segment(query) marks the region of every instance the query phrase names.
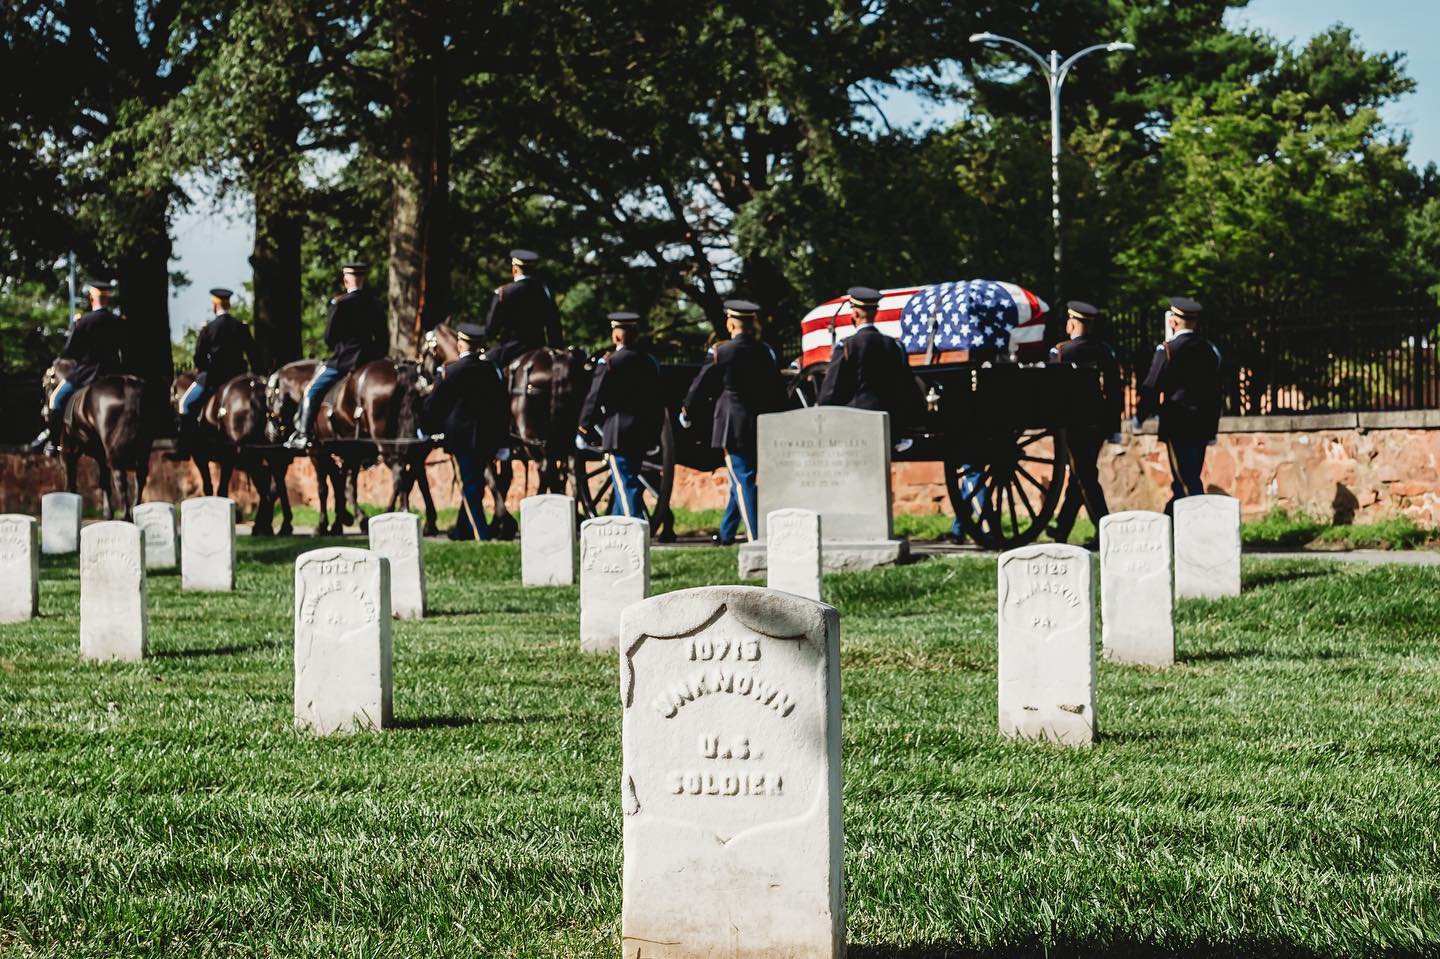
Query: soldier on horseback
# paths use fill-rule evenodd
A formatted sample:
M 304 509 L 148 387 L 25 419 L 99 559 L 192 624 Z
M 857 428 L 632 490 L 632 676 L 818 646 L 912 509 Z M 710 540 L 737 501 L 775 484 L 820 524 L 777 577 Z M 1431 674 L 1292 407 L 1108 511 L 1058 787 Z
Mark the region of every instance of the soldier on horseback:
M 645 454 L 658 446 L 664 408 L 657 403 L 660 387 L 660 367 L 657 361 L 638 344 L 639 315 L 629 312 L 615 312 L 608 315 L 615 350 L 598 361 L 579 421 L 582 430 L 602 426 L 601 445 L 611 472 L 614 492 L 610 511 L 632 517 L 645 517 L 640 470 Z M 585 449 L 585 436 L 577 434 L 577 448 Z
M 123 325 L 122 318 L 108 307 L 114 285 L 102 280 L 90 280 L 87 284 L 91 307 L 90 311 L 76 316 L 60 357 L 74 361 L 73 371 L 55 388 L 48 401 L 48 426 L 31 445 L 32 450 L 43 448 L 48 456 L 58 454 L 66 404 L 77 390 L 93 381 L 98 376 L 124 372 L 122 355 Z
M 371 291 L 365 287 L 366 269 L 362 264 L 350 263 L 342 266 L 342 277 L 346 292 L 329 303 L 325 340 L 333 353 L 319 368 L 310 383 L 296 418 L 294 431 L 284 444 L 286 448 L 302 452 L 307 446 L 315 415 L 328 390 L 348 373 L 365 364 L 385 357 L 388 351 L 388 330 L 383 310 Z
M 223 288 L 210 289 L 213 317 L 198 333 L 194 357 L 197 374 L 195 380 L 179 401 L 180 427 L 174 458 L 182 461 L 188 458 L 198 425 L 198 416 L 204 400 L 233 377 L 250 371 L 256 367 L 254 342 L 247 325 L 228 312 L 233 291 Z
M 503 373 L 511 360 L 530 350 L 546 346 L 561 347 L 562 339 L 559 313 L 550 290 L 534 271 L 540 255 L 530 250 L 516 249 L 510 252 L 513 282 L 496 289 L 484 329 L 485 339 L 496 344 L 487 354 L 487 358 L 496 364 Z

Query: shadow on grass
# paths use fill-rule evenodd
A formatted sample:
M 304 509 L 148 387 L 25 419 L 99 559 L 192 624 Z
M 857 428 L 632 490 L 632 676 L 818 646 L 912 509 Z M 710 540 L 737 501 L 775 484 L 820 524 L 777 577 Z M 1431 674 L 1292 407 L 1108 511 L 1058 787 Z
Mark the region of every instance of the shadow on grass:
M 472 717 L 454 716 L 428 716 L 424 717 L 401 718 L 394 721 L 394 728 L 401 729 L 413 729 L 418 730 L 448 728 L 461 728 L 475 725 L 478 721 Z
M 1281 583 L 1321 577 L 1339 576 L 1340 570 L 1333 568 L 1318 569 L 1314 568 L 1299 569 L 1263 570 L 1254 572 L 1245 576 L 1243 584 L 1244 588 L 1260 588 Z
M 1103 943 L 1061 940 L 1043 944 L 1017 944 L 1013 946 L 973 947 L 950 943 L 922 945 L 848 944 L 846 952 L 848 959 L 1038 959 L 1061 956 L 1071 959 L 1112 959 L 1120 956 L 1144 959 L 1236 959 L 1262 956 L 1277 959 L 1322 959 L 1331 955 L 1300 944 L 1286 942 L 1253 940 L 1228 943 L 1222 945 L 1196 944 L 1168 947 L 1118 938 Z M 1413 949 L 1383 948 L 1368 954 L 1389 959 L 1417 959 L 1427 954 Z
M 184 649 L 163 649 L 157 650 L 150 654 L 156 658 L 165 659 L 183 659 L 222 656 L 227 656 L 259 651 L 264 647 L 253 645 L 225 645 L 216 647 Z

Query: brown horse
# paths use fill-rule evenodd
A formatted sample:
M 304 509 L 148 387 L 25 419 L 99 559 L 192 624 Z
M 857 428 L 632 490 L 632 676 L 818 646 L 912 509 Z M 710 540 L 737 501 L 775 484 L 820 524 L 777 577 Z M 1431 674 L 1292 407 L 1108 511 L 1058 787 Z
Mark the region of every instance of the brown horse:
M 315 442 L 307 453 L 315 472 L 319 513 L 316 535 L 342 534 L 345 526 L 355 522 L 345 505 L 343 467 L 322 447 L 321 440 L 333 437 L 329 415 L 331 405 L 327 396 L 316 414 Z M 298 360 L 283 365 L 270 376 L 266 389 L 270 440 L 278 442 L 289 433 L 309 385 L 320 365 L 316 360 Z M 335 497 L 336 506 L 334 523 L 329 518 L 329 495 L 332 491 Z
M 268 420 L 265 380 L 253 374 L 242 374 L 228 380 L 206 399 L 199 411 L 197 436 L 191 455 L 200 474 L 204 495 L 214 495 L 209 465 L 213 461 L 219 464 L 218 492 L 227 497 L 233 471 L 237 466 L 248 475 L 259 496 L 252 531 L 257 536 L 274 535 L 273 518 L 277 501 L 282 511 L 281 536 L 293 532 L 293 520 L 286 483 L 291 454 L 272 443 Z M 171 388 L 172 408 L 178 409 L 179 400 L 194 382 L 196 374 L 188 371 L 176 377 Z
M 144 411 L 144 382 L 137 377 L 125 375 L 105 375 L 78 389 L 69 399 L 60 448 L 66 471 L 66 489 L 78 493 L 78 461 L 83 454 L 96 461 L 106 517 L 112 520 L 118 509 L 126 521 L 131 520 L 133 507 L 140 501 L 148 476 L 149 456 L 154 441 Z M 45 373 L 42 381 L 44 393 L 48 398 L 73 369 L 73 361 L 59 358 Z

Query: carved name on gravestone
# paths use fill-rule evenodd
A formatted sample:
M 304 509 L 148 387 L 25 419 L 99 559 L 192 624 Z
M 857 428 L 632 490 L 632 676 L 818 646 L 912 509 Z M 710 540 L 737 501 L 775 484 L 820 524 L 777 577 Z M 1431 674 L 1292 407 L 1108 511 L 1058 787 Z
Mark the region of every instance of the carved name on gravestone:
M 78 548 L 83 501 L 78 494 L 66 492 L 54 492 L 43 495 L 41 503 L 42 548 L 45 554 L 63 554 L 76 552 Z
M 1114 661 L 1162 666 L 1174 664 L 1175 655 L 1173 612 L 1173 579 L 1170 518 L 1161 512 L 1129 511 L 1110 514 L 1101 519 L 1099 532 L 1101 572 L 1102 646 L 1106 658 Z
M 574 580 L 575 524 L 575 506 L 572 497 L 561 494 L 541 494 L 521 500 L 521 542 L 522 585 L 527 586 L 572 585 Z
M 820 515 L 810 510 L 793 508 L 773 511 L 766 517 L 767 581 L 769 588 L 782 590 L 817 601 L 822 600 L 822 532 Z
M 235 585 L 236 519 L 235 503 L 227 497 L 198 497 L 185 500 L 181 505 L 181 569 L 182 589 L 200 591 L 232 591 Z
M 621 646 L 623 865 L 622 954 L 667 959 L 710 957 L 839 957 L 844 949 L 840 752 L 839 616 L 834 608 L 793 595 L 754 587 L 707 587 L 662 594 L 627 607 L 622 617 Z
M 133 511 L 135 524 L 141 529 L 144 540 L 144 556 L 147 569 L 173 568 L 178 565 L 179 557 L 178 541 L 179 535 L 175 506 L 167 502 L 148 502 L 136 506 Z
M 1064 744 L 1091 744 L 1097 737 L 1095 710 L 1094 594 L 1090 553 L 1080 547 L 1050 544 L 1028 546 L 1003 553 L 998 562 L 999 677 L 999 725 L 1003 736 L 1046 740 Z
M 147 646 L 146 578 L 144 573 L 142 533 L 130 522 L 106 521 L 92 524 L 82 531 L 80 547 L 80 643 L 82 659 L 98 661 L 140 661 L 145 657 Z
M 295 568 L 294 654 L 295 658 L 294 714 L 297 726 L 322 734 L 381 728 L 392 724 L 392 645 L 389 564 L 385 557 L 357 548 L 322 548 L 299 555 Z
M 370 551 L 389 559 L 391 612 L 398 619 L 419 618 L 424 616 L 426 601 L 426 591 L 421 521 L 419 516 L 406 512 L 394 512 L 371 517 L 368 524 Z
M 814 510 L 821 515 L 824 567 L 829 570 L 864 569 L 897 563 L 909 552 L 906 541 L 892 538 L 891 444 L 888 415 L 882 412 L 825 406 L 764 415 L 758 418 L 758 503 L 761 542 L 744 544 L 740 551 L 740 574 L 745 577 L 761 574 L 767 561 L 767 516 L 777 510 L 795 508 Z
M 620 516 L 603 516 L 582 523 L 580 534 L 580 613 L 581 649 L 585 652 L 614 651 L 618 646 L 621 613 L 627 606 L 648 596 L 650 570 L 649 549 L 650 531 L 648 522 L 642 519 Z
M 1239 596 L 1241 592 L 1241 556 L 1240 507 L 1238 499 L 1220 494 L 1183 497 L 1174 503 L 1175 596 L 1180 597 L 1213 598 Z
M 29 619 L 39 614 L 39 561 L 40 549 L 38 524 L 32 516 L 21 514 L 0 514 L 0 622 L 17 622 Z

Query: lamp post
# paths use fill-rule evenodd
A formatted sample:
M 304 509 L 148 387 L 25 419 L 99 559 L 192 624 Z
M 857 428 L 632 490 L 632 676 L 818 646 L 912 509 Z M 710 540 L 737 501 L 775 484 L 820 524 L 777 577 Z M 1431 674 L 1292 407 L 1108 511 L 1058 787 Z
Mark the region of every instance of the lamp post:
M 993 44 L 1005 43 L 1020 49 L 1038 64 L 1046 80 L 1049 92 L 1051 121 L 1052 224 L 1054 235 L 1054 280 L 1052 289 L 1057 306 L 1060 300 L 1062 249 L 1059 158 L 1061 150 L 1060 95 L 1063 84 L 1069 72 L 1076 62 L 1086 55 L 1100 51 L 1108 52 L 1134 51 L 1135 45 L 1124 42 L 1114 42 L 1089 46 L 1073 54 L 1062 62 L 1058 51 L 1052 50 L 1047 59 L 1031 47 L 1015 39 L 987 32 L 971 34 L 969 39 L 972 43 Z

